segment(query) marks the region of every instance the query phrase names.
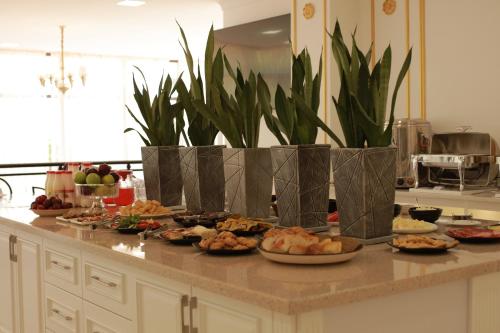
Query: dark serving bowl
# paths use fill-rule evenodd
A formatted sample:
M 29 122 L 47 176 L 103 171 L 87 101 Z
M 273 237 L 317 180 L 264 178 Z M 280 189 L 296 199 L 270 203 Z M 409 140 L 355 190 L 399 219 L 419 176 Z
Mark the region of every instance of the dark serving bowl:
M 400 215 L 402 207 L 400 207 L 402 206 L 398 204 L 394 204 L 394 212 L 393 216 L 396 217 Z
M 442 213 L 442 209 L 433 207 L 429 207 L 429 209 L 423 210 L 418 210 L 416 209 L 420 207 L 411 207 L 408 211 L 411 217 L 416 220 L 419 220 L 428 222 L 433 223 L 438 220 Z

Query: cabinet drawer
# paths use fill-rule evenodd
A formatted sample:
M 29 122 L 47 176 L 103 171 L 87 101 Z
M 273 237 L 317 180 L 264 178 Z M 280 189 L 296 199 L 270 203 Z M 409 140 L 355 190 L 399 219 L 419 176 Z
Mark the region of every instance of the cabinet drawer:
M 89 333 L 131 333 L 134 331 L 131 321 L 121 317 L 88 302 L 84 301 L 84 332 Z
M 84 258 L 84 289 L 84 299 L 129 319 L 132 317 L 132 305 L 130 301 L 130 295 L 134 295 L 131 291 L 131 284 L 130 280 L 123 271 L 117 269 L 116 264 L 112 266 L 109 264 L 99 261 L 99 264 L 92 260 Z
M 69 292 L 81 297 L 82 293 L 81 287 L 80 266 L 80 256 L 79 252 L 72 249 L 63 248 L 54 246 L 51 244 L 46 244 L 44 251 L 44 271 L 45 281 L 53 284 Z
M 83 332 L 82 327 L 82 314 L 83 306 L 81 298 L 75 296 L 63 290 L 46 283 L 45 286 L 45 316 L 46 328 L 51 331 L 59 333 L 76 333 Z

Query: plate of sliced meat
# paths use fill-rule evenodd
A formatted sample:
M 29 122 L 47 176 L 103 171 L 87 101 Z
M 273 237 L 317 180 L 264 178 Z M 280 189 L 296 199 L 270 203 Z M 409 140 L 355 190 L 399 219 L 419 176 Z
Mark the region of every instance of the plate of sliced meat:
M 449 236 L 454 238 L 462 242 L 480 243 L 495 242 L 500 242 L 500 231 L 496 230 L 492 230 L 487 228 L 467 227 L 469 228 L 452 229 L 448 230 L 446 234 Z

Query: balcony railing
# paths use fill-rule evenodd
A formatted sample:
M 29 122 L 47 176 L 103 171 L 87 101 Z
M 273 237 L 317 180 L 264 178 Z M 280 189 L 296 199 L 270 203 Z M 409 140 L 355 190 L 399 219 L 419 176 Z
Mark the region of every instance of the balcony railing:
M 0 184 L 2 183 L 7 186 L 10 196 L 13 196 L 13 188 L 7 180 L 6 178 L 12 177 L 29 176 L 36 176 L 45 175 L 47 170 L 35 170 L 31 172 L 10 172 L 4 173 L 3 170 L 12 169 L 30 169 L 56 168 L 59 170 L 63 170 L 67 168 L 67 162 L 44 162 L 40 163 L 20 163 L 0 164 Z M 105 163 L 111 165 L 124 165 L 127 170 L 138 171 L 142 171 L 142 160 L 118 160 L 116 161 L 99 161 L 89 162 L 95 165 L 103 164 Z M 34 194 L 35 189 L 44 189 L 39 187 L 33 186 L 32 191 Z M 133 166 L 137 166 L 137 168 L 133 168 Z

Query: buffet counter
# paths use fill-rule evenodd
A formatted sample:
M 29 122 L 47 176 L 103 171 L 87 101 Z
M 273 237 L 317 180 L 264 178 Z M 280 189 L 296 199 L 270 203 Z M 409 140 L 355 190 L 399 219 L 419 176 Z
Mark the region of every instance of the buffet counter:
M 134 323 L 132 332 L 154 332 L 146 325 L 155 325 L 154 319 L 182 321 L 182 330 L 174 330 L 185 333 L 186 317 L 191 318 L 191 327 L 205 327 L 200 332 L 230 332 L 226 327 L 247 327 L 249 332 L 354 332 L 373 326 L 375 320 L 381 332 L 397 332 L 406 326 L 413 317 L 414 324 L 404 332 L 437 331 L 435 317 L 448 332 L 499 332 L 500 322 L 496 314 L 500 308 L 500 244 L 462 245 L 442 255 L 415 255 L 399 253 L 384 244 L 366 246 L 352 261 L 338 265 L 308 266 L 287 265 L 270 262 L 257 253 L 244 256 L 211 256 L 202 254 L 192 247 L 175 246 L 156 239 L 141 241 L 137 235 L 123 235 L 111 230 L 83 228 L 60 222 L 54 218 L 39 218 L 26 208 L 5 208 L 0 208 L 0 236 L 16 235 L 18 239 L 26 239 L 34 245 L 39 257 L 32 260 L 39 263 L 41 284 L 47 286 L 39 296 L 43 300 L 40 321 L 47 326 L 53 321 L 51 331 L 57 332 L 57 318 L 47 313 L 48 295 L 63 293 L 80 298 L 85 306 L 98 306 Z M 165 295 L 178 296 L 180 305 L 168 301 L 162 309 L 157 309 L 163 299 L 155 299 L 155 286 L 166 289 Z M 105 283 L 114 288 L 126 285 L 121 292 L 106 294 Z M 64 282 L 64 275 L 73 268 L 77 270 L 70 280 Z M 68 281 L 78 280 L 78 274 L 82 274 L 82 281 L 72 285 Z M 197 296 L 194 306 L 185 297 Z M 193 307 L 199 312 L 193 320 Z M 103 273 L 99 277 L 94 276 L 94 271 Z M 419 312 L 429 319 L 422 321 Z M 165 318 L 152 316 L 163 313 Z M 428 330 L 430 323 L 434 325 L 432 330 Z

